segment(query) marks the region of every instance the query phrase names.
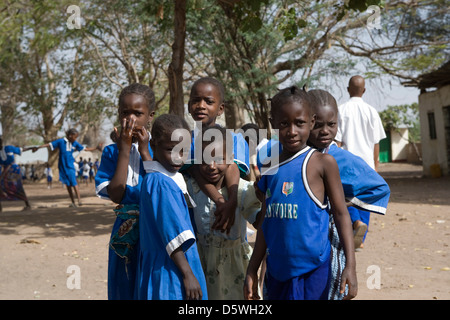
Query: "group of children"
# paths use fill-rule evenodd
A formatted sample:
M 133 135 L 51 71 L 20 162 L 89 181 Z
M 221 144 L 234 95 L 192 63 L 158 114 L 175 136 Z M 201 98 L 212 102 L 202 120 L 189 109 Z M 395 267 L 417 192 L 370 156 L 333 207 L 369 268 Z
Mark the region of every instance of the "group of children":
M 80 182 L 84 182 L 86 185 L 94 180 L 95 174 L 97 170 L 99 165 L 98 160 L 96 162 L 92 162 L 90 157 L 88 160 L 87 160 L 80 157 L 78 162 L 74 163 L 76 173 Z
M 217 125 L 215 120 L 223 113 L 225 91 L 222 84 L 214 78 L 202 78 L 193 83 L 188 104 L 189 114 L 202 127 L 191 132 L 184 118 L 170 114 L 161 115 L 154 120 L 155 100 L 153 90 L 142 84 L 133 84 L 123 89 L 120 95 L 118 112 L 120 129 L 114 128 L 114 143 L 104 148 L 99 169 L 95 178 L 97 196 L 118 203 L 115 210 L 117 217 L 112 229 L 108 265 L 108 299 L 260 299 L 262 290 L 258 280 L 258 269 L 265 259 L 267 264 L 264 281 L 268 299 L 351 299 L 357 295 L 357 285 L 352 223 L 347 209 L 349 205 L 374 212 L 385 213 L 390 191 L 385 181 L 359 158 L 336 147 L 333 141 L 337 125 L 337 105 L 333 97 L 324 90 L 305 91 L 294 86 L 281 90 L 271 99 L 270 119 L 272 127 L 278 131 L 278 139 L 269 139 L 265 148 L 280 151 L 277 163 L 269 168 L 259 168 L 262 174 L 257 183 L 242 179 L 249 174 L 249 148 L 242 134 L 234 134 Z M 247 243 L 247 221 L 258 230 L 254 249 Z

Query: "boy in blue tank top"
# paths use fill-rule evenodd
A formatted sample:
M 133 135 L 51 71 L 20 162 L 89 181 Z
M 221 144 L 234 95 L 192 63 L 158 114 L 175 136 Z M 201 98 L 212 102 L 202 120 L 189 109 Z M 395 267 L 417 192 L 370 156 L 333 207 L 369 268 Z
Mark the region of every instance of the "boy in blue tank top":
M 310 132 L 314 126 L 314 117 L 308 95 L 295 86 L 281 91 L 271 99 L 271 123 L 273 128 L 279 130 L 279 140 L 282 146 L 279 163 L 263 171 L 258 187 L 265 196 L 263 207 L 265 214 L 263 225 L 257 237 L 253 254 L 248 267 L 244 288 L 244 296 L 248 299 L 259 299 L 257 288 L 258 279 L 257 270 L 266 252 L 267 256 L 266 286 L 269 299 L 315 299 L 327 299 L 329 290 L 330 244 L 328 237 L 328 214 L 326 210 L 329 200 L 334 210 L 334 219 L 343 245 L 347 263 L 342 273 L 340 291 L 344 292 L 345 286 L 348 285 L 348 292 L 345 298 L 350 299 L 356 296 L 357 286 L 352 226 L 345 202 L 343 190 L 336 162 L 332 156 L 320 153 L 306 145 Z

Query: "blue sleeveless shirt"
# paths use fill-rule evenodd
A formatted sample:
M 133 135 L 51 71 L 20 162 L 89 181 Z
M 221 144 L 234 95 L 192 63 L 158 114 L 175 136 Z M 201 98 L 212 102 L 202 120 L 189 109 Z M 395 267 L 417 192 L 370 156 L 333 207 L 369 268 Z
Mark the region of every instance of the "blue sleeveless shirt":
M 289 159 L 265 171 L 258 184 L 261 191 L 265 193 L 267 209 L 262 228 L 267 246 L 267 268 L 272 277 L 280 281 L 286 281 L 294 277 L 298 277 L 315 269 L 327 261 L 330 253 L 330 244 L 328 236 L 329 218 L 327 211 L 327 198 L 322 202 L 312 193 L 307 180 L 306 172 L 308 161 L 315 150 L 307 146 Z

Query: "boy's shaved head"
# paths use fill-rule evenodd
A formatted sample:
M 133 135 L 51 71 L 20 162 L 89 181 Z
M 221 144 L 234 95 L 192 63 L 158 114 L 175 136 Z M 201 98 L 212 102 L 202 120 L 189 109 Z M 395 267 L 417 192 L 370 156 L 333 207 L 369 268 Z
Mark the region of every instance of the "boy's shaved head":
M 348 91 L 351 97 L 355 96 L 358 97 L 362 97 L 365 91 L 365 81 L 363 77 L 358 75 L 357 75 L 350 78 L 348 86 Z

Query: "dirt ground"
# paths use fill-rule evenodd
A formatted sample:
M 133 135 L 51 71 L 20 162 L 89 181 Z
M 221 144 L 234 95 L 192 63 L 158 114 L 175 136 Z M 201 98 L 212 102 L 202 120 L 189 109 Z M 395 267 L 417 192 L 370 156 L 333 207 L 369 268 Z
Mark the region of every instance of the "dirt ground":
M 42 300 L 55 299 L 60 300 L 107 299 L 107 256 L 110 231 L 115 218 L 112 203 L 95 197 L 94 183 L 80 186 L 84 206 L 77 208 L 69 208 L 70 201 L 66 190 L 57 181 L 50 190 L 44 182 L 24 185 L 32 206 L 32 210 L 22 212 L 23 202 L 3 202 L 3 210 L 0 214 L 0 299 Z M 369 299 L 392 300 L 397 299 L 450 300 L 450 192 L 450 177 L 432 178 L 421 178 L 421 166 L 389 163 L 381 165 L 380 172 L 385 178 L 391 189 L 391 199 L 386 216 L 372 214 L 369 230 L 364 249 L 356 253 L 359 288 L 357 299 Z

